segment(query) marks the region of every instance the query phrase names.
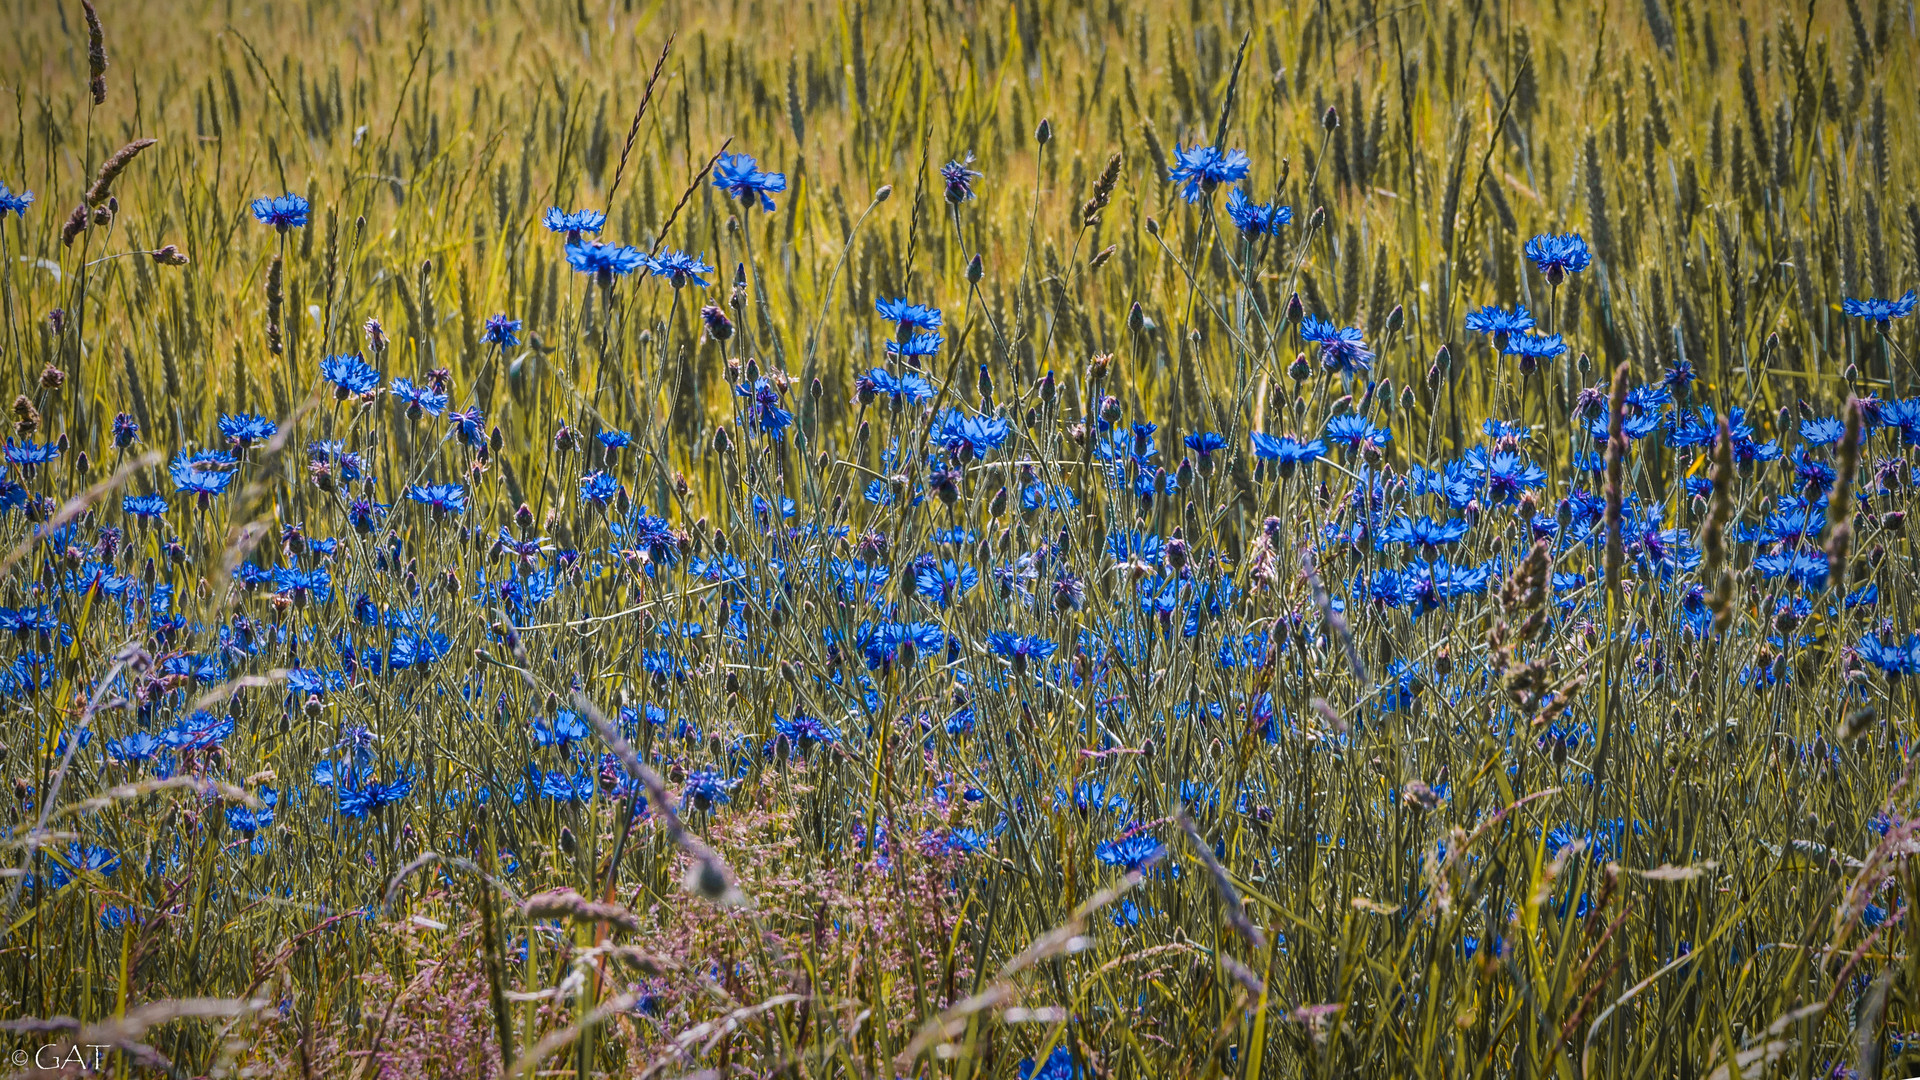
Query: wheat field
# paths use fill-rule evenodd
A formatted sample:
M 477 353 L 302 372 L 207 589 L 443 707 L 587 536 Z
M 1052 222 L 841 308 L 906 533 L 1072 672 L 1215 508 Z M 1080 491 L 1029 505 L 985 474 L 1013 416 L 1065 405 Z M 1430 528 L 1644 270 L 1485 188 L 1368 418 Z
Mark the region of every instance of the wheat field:
M 1901 1077 L 1920 1070 L 1914 748 L 1920 631 L 1909 515 L 1919 438 L 1920 19 L 1911 0 L 1653 0 L 806 3 L 639 1 L 12 2 L 0 51 L 0 385 L 10 404 L 0 509 L 0 1066 L 21 1077 L 1022 1077 Z

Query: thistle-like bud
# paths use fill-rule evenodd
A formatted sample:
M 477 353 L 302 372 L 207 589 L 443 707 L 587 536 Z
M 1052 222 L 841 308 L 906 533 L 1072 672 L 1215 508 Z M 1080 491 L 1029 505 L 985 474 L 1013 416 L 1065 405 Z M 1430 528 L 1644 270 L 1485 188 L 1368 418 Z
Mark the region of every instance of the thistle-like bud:
M 1304 353 L 1299 353 L 1288 366 L 1287 375 L 1296 383 L 1302 383 L 1310 376 L 1311 368 Z
M 984 278 L 984 265 L 981 255 L 977 253 L 969 261 L 966 270 L 967 281 L 971 284 L 976 284 Z
M 1136 334 L 1141 333 L 1145 325 L 1145 316 L 1141 306 L 1136 300 L 1130 307 L 1127 318 L 1127 326 L 1129 331 Z
M 1035 134 L 1036 143 L 1044 147 L 1052 140 L 1052 127 L 1049 119 L 1043 118 L 1037 126 Z
M 1330 132 L 1339 127 L 1339 119 L 1336 107 L 1330 105 L 1323 114 L 1322 121 L 1323 129 Z
M 1304 318 L 1304 305 L 1298 293 L 1293 291 L 1289 296 L 1285 309 L 1285 319 L 1288 324 L 1298 325 Z
M 875 204 L 883 203 L 888 200 L 893 192 L 893 188 L 891 184 L 884 184 L 876 190 L 873 200 Z

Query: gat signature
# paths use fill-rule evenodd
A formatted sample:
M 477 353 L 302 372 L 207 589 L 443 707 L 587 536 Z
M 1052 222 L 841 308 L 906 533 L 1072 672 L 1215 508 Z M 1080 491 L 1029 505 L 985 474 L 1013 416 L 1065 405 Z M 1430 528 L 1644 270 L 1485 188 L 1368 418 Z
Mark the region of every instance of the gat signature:
M 15 1067 L 23 1069 L 31 1065 L 34 1069 L 52 1071 L 77 1065 L 83 1072 L 92 1072 L 101 1070 L 103 1053 L 111 1048 L 111 1044 L 45 1044 L 33 1049 L 19 1048 L 12 1051 L 9 1062 Z

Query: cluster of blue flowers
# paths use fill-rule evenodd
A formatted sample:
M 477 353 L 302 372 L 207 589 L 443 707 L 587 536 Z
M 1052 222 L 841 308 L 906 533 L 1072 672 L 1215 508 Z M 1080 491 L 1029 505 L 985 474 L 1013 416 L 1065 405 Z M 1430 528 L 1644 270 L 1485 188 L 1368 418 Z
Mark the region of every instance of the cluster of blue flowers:
M 227 744 L 258 716 L 186 709 L 193 688 L 281 668 L 289 723 L 326 714 L 328 701 L 372 685 L 413 709 L 447 709 L 504 723 L 519 756 L 448 791 L 394 741 L 352 724 L 308 775 L 225 817 L 256 853 L 271 846 L 276 816 L 321 807 L 337 827 L 381 828 L 385 812 L 432 788 L 438 798 L 578 806 L 612 798 L 645 802 L 593 725 L 557 701 L 522 716 L 491 672 L 543 660 L 590 667 L 564 650 L 595 646 L 535 636 L 629 614 L 595 607 L 618 586 L 677 613 L 646 616 L 616 726 L 676 771 L 684 813 L 721 813 L 756 767 L 871 738 L 893 709 L 907 710 L 924 738 L 986 763 L 1038 696 L 1085 693 L 1095 720 L 1080 735 L 1107 753 L 1120 729 L 1149 737 L 1170 722 L 1213 724 L 1235 715 L 1268 743 L 1314 726 L 1271 692 L 1274 670 L 1305 670 L 1352 624 L 1398 626 L 1484 598 L 1535 547 L 1552 557 L 1550 618 L 1560 627 L 1606 622 L 1594 568 L 1606 546 L 1608 449 L 1641 465 L 1663 456 L 1672 487 L 1659 497 L 1628 490 L 1618 507 L 1625 566 L 1689 641 L 1742 632 L 1755 636 L 1751 686 L 1790 680 L 1811 618 L 1852 612 L 1868 630 L 1846 648 L 1846 664 L 1898 677 L 1920 673 L 1920 635 L 1897 627 L 1874 582 L 1840 595 L 1823 536 L 1854 516 L 1897 530 L 1911 447 L 1920 444 L 1920 399 L 1857 398 L 1857 423 L 1812 412 L 1767 436 L 1740 407 L 1720 411 L 1696 397 L 1695 372 L 1682 361 L 1649 385 L 1581 390 L 1569 430 L 1492 416 L 1453 457 L 1395 466 L 1394 402 L 1371 381 L 1381 356 L 1363 330 L 1297 309 L 1286 327 L 1303 354 L 1288 373 L 1342 386 L 1341 404 L 1308 429 L 1175 431 L 1126 409 L 1090 375 L 1085 416 L 1062 416 L 1051 372 L 1022 399 L 1048 403 L 1026 415 L 994 397 L 992 370 L 965 386 L 937 382 L 931 362 L 947 344 L 941 308 L 900 296 L 876 301 L 880 345 L 844 389 L 859 418 L 892 434 L 851 515 L 814 485 L 760 484 L 738 510 L 752 543 L 727 546 L 634 501 L 655 482 L 630 433 L 597 425 L 590 438 L 559 423 L 550 460 L 577 512 L 561 540 L 524 508 L 497 531 L 471 525 L 493 444 L 482 408 L 456 399 L 448 372 L 383 373 L 377 323 L 369 327 L 370 354 L 325 355 L 311 375 L 336 415 L 364 416 L 376 441 L 398 424 L 444 431 L 439 451 L 402 475 L 376 476 L 374 447 L 327 437 L 306 442 L 306 466 L 330 519 L 279 525 L 279 558 L 228 566 L 182 541 L 269 449 L 308 430 L 248 412 L 219 415 L 213 445 L 175 452 L 165 469 L 172 491 L 125 494 L 118 509 L 51 526 L 49 472 L 70 444 L 7 440 L 0 512 L 27 520 L 46 549 L 48 571 L 20 584 L 25 604 L 0 609 L 0 630 L 16 647 L 0 678 L 7 694 L 44 694 L 55 649 L 70 646 L 93 605 L 117 614 L 143 641 L 149 664 L 117 675 L 122 712 L 103 717 L 102 767 L 153 777 L 219 770 Z M 808 630 L 826 664 L 802 677 L 838 715 L 764 709 L 750 732 L 684 708 L 690 683 L 779 664 L 768 630 L 805 608 L 828 614 Z M 1265 519 L 1244 560 L 1184 534 L 1147 529 L 1156 507 L 1201 490 L 1244 462 L 1263 498 L 1307 509 Z M 708 289 L 714 268 L 688 253 L 600 241 L 605 213 L 551 208 L 543 218 L 573 268 L 605 287 L 642 270 L 679 288 Z M 1740 512 L 1726 538 L 1754 574 L 1762 617 L 1745 632 L 1717 622 L 1694 520 L 1721 494 L 1708 463 L 1723 449 L 1735 464 Z M 1243 151 L 1178 145 L 1170 178 L 1185 201 L 1207 206 L 1225 185 L 1227 219 L 1247 246 L 1280 234 L 1292 208 L 1253 200 Z M 804 430 L 788 375 L 749 362 L 728 364 L 736 429 L 763 460 L 784 461 Z M 1065 784 L 1057 801 L 1112 825 L 1096 859 L 1117 871 L 1154 873 L 1169 849 L 1132 800 L 1098 780 Z M 1223 677 L 1177 717 L 1136 715 L 1115 674 L 1179 646 Z M 1491 669 L 1468 658 L 1446 664 L 1394 658 L 1360 704 L 1359 720 L 1412 709 L 1429 694 L 1458 703 Z M 1484 305 L 1465 314 L 1464 328 L 1529 376 L 1568 353 L 1568 341 L 1524 306 Z M 942 829 L 927 842 L 955 858 L 991 848 L 1031 791 L 981 789 L 954 774 L 936 785 L 1000 809 L 997 827 Z M 716 160 L 711 183 L 728 197 L 771 213 L 787 179 L 740 153 Z M 1593 262 L 1580 235 L 1541 234 L 1525 253 L 1554 290 Z M 1301 554 L 1328 595 L 1320 610 L 1277 610 L 1257 601 Z M 290 194 L 255 201 L 252 215 L 281 234 L 308 225 L 308 200 Z M 1091 552 L 1071 537 L 1095 490 L 1121 509 Z M 114 852 L 73 849 L 45 879 L 56 890 L 81 872 L 114 873 Z M 1054 421 L 1085 449 L 1076 473 L 1045 457 L 1035 421 Z M 187 582 L 223 572 L 239 603 L 185 610 Z M 486 625 L 475 665 L 448 675 L 459 614 Z M 1879 325 L 1912 314 L 1913 291 L 1896 300 L 1847 300 L 1846 314 Z M 955 215 L 982 178 L 966 158 L 940 170 Z M 504 313 L 486 319 L 480 342 L 499 353 L 519 346 L 524 323 Z M 96 452 L 124 451 L 141 440 L 140 424 L 120 414 Z M 1622 844 L 1618 829 L 1600 838 L 1552 834 L 1551 849 L 1582 839 L 1599 855 Z M 951 689 L 943 704 L 902 688 L 937 673 Z M 1250 814 L 1272 796 L 1254 788 L 1230 793 L 1229 806 Z M 0 186 L 0 211 L 24 215 L 33 199 Z M 854 839 L 884 859 L 890 822 Z M 722 310 L 701 312 L 715 341 L 732 332 Z M 1217 808 L 1221 793 L 1197 784 L 1181 800 Z M 1849 491 L 1838 493 L 1842 459 L 1860 464 Z M 152 556 L 136 555 L 127 531 L 150 534 Z M 703 606 L 663 606 L 697 592 Z

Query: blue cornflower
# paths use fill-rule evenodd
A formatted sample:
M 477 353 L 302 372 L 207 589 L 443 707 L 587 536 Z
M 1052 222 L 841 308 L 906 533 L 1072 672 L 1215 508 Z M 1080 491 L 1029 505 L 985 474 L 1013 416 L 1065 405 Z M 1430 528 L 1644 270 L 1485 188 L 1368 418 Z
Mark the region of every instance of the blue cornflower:
M 55 890 L 62 888 L 82 873 L 92 872 L 105 876 L 112 876 L 120 865 L 120 856 L 103 847 L 89 845 L 84 848 L 76 842 L 68 845 L 63 860 L 51 860 L 48 876 L 48 885 Z
M 1223 150 L 1206 144 L 1188 148 L 1175 144 L 1175 163 L 1170 169 L 1170 180 L 1182 185 L 1181 196 L 1190 203 L 1198 203 L 1203 195 L 1223 183 L 1237 182 L 1247 175 L 1251 162 L 1243 150 Z
M 1920 397 L 1887 401 L 1880 404 L 1879 412 L 1882 425 L 1899 429 L 1906 445 L 1920 445 Z
M 992 654 L 1009 659 L 1014 673 L 1025 673 L 1029 660 L 1044 661 L 1057 650 L 1057 644 L 1049 639 L 1019 634 L 1008 631 L 996 631 L 988 635 L 987 644 Z
M 1105 842 L 1096 847 L 1096 856 L 1100 862 L 1110 865 L 1119 866 L 1130 872 L 1144 870 L 1165 855 L 1165 846 L 1151 836 L 1143 834 Z
M 1374 353 L 1365 343 L 1362 332 L 1356 327 L 1340 328 L 1315 316 L 1307 316 L 1300 325 L 1299 332 L 1303 340 L 1315 342 L 1320 346 L 1320 359 L 1324 370 L 1346 374 L 1371 370 Z
M 722 154 L 714 164 L 712 185 L 745 202 L 750 202 L 757 198 L 764 212 L 771 212 L 776 208 L 770 193 L 786 191 L 787 181 L 784 174 L 760 171 L 755 157 L 742 153 Z
M 344 401 L 349 397 L 366 393 L 373 390 L 379 383 L 381 376 L 356 353 L 323 357 L 320 366 L 321 378 L 334 386 L 336 399 Z
M 1226 447 L 1227 441 L 1225 436 L 1215 432 L 1200 432 L 1186 436 L 1183 443 L 1198 454 L 1203 467 L 1209 462 L 1212 454 Z
M 1315 462 L 1326 453 L 1327 447 L 1324 440 L 1318 438 L 1304 442 L 1292 436 L 1274 436 L 1256 432 L 1249 435 L 1256 458 L 1275 462 L 1279 475 L 1283 477 L 1291 476 L 1298 464 Z
M 307 199 L 297 194 L 288 193 L 278 197 L 255 199 L 251 205 L 251 211 L 258 221 L 274 226 L 278 232 L 285 234 L 290 228 L 306 226 L 311 205 Z
M 564 750 L 574 742 L 586 739 L 590 732 L 588 725 L 579 715 L 566 710 L 558 710 L 552 723 L 548 724 L 537 718 L 530 723 L 530 733 L 536 746 L 543 747 L 557 746 Z
M 62 452 L 58 443 L 37 444 L 28 439 L 17 444 L 10 438 L 5 441 L 4 456 L 7 462 L 11 464 L 29 467 L 50 462 L 58 458 Z
M 485 414 L 480 408 L 476 407 L 468 410 L 455 410 L 447 413 L 451 432 L 459 438 L 462 443 L 470 447 L 480 447 L 485 441 Z
M 233 734 L 235 724 L 231 717 L 218 717 L 204 710 L 198 710 L 179 720 L 159 736 L 160 741 L 173 749 L 185 751 L 210 749 L 217 746 Z
M 674 288 L 681 288 L 689 279 L 703 288 L 710 284 L 702 275 L 713 273 L 715 268 L 706 264 L 697 256 L 678 251 L 666 250 L 651 260 L 651 272 L 653 276 L 667 278 Z
M 394 634 L 387 655 L 387 665 L 390 670 L 403 670 L 413 667 L 429 666 L 447 653 L 451 647 L 447 634 L 436 631 L 423 633 L 411 631 Z
M 1464 538 L 1469 529 L 1469 522 L 1453 518 L 1445 522 L 1436 522 L 1429 516 L 1424 515 L 1417 520 L 1402 516 L 1392 521 L 1380 531 L 1380 541 L 1382 545 L 1402 543 L 1428 548 L 1453 544 Z
M 1791 460 L 1794 467 L 1795 478 L 1800 486 L 1809 489 L 1814 493 L 1823 494 L 1831 488 L 1837 479 L 1836 471 L 1831 465 L 1813 458 L 1808 455 L 1804 446 L 1794 448 Z
M 202 469 L 201 464 L 226 464 L 231 461 L 223 454 L 210 458 L 205 454 L 188 455 L 184 452 L 175 456 L 170 465 L 169 472 L 177 490 L 198 496 L 203 508 L 212 496 L 223 494 L 231 484 L 234 474 L 224 469 Z
M 916 404 L 929 400 L 935 395 L 934 389 L 925 377 L 916 372 L 908 371 L 897 377 L 888 372 L 883 368 L 875 367 L 868 372 L 864 378 L 875 392 L 897 398 L 905 398 L 908 402 Z
M 412 778 L 402 778 L 386 784 L 370 781 L 358 787 L 341 787 L 338 791 L 338 803 L 340 811 L 352 818 L 364 818 L 370 813 L 402 801 L 410 794 L 413 784 Z
M 596 437 L 609 452 L 631 446 L 633 440 L 630 433 L 614 429 L 604 429 L 597 433 Z
M 421 412 L 436 416 L 440 416 L 449 404 L 448 395 L 423 385 L 417 385 L 405 378 L 398 378 L 393 381 L 390 392 L 396 400 L 404 403 L 410 419 L 417 419 Z
M 986 451 L 1000 448 L 1011 433 L 1011 424 L 1007 419 L 981 415 L 966 415 L 957 410 L 948 410 L 943 414 L 934 436 L 944 448 L 957 453 L 969 453 L 975 460 L 984 457 Z
M 947 638 L 939 623 L 930 621 L 910 623 L 889 622 L 876 624 L 862 624 L 856 635 L 869 669 L 880 669 L 898 661 L 907 661 L 920 654 L 937 652 L 945 646 Z
M 615 276 L 624 276 L 649 266 L 650 260 L 646 253 L 631 245 L 597 242 L 578 243 L 569 241 L 564 248 L 567 261 L 577 272 L 595 275 L 599 285 L 610 287 Z
M 150 760 L 158 754 L 164 745 L 161 741 L 150 733 L 141 731 L 133 733 L 123 738 L 107 740 L 106 749 L 110 758 L 121 762 L 134 763 Z
M 950 560 L 938 560 L 928 557 L 915 568 L 915 585 L 919 594 L 945 607 L 962 598 L 979 582 L 978 572 L 973 566 Z
M 1867 634 L 1856 647 L 1856 651 L 1861 659 L 1880 668 L 1888 675 L 1894 677 L 1920 673 L 1920 634 L 1910 635 L 1903 646 L 1883 642 L 1878 634 Z
M 1539 465 L 1527 462 L 1512 452 L 1503 452 L 1493 456 L 1487 467 L 1487 479 L 1489 494 L 1493 501 L 1502 505 L 1514 505 L 1524 490 L 1542 487 L 1547 479 L 1545 470 Z
M 1237 228 L 1248 237 L 1278 235 L 1279 227 L 1292 222 L 1291 206 L 1254 203 L 1242 187 L 1237 187 L 1229 194 L 1226 204 L 1227 214 Z
M 1576 273 L 1586 269 L 1592 258 L 1585 242 L 1579 234 L 1539 234 L 1530 239 L 1524 247 L 1524 254 L 1532 260 L 1551 285 L 1559 285 L 1568 273 Z
M 1845 425 L 1841 420 L 1834 418 L 1815 418 L 1801 421 L 1799 429 L 1803 439 L 1809 444 L 1816 446 L 1824 446 L 1835 442 L 1844 436 Z
M 483 343 L 507 347 L 519 344 L 519 335 L 523 321 L 511 318 L 504 314 L 498 314 L 487 318 L 481 338 Z
M 970 150 L 963 159 L 950 161 L 940 169 L 946 201 L 955 204 L 975 199 L 973 187 L 974 181 L 982 177 L 983 173 L 970 168 L 975 156 Z
M 897 339 L 889 339 L 885 345 L 886 353 L 907 357 L 930 357 L 935 355 L 944 342 L 943 336 L 937 332 L 915 333 L 904 341 Z
M 463 515 L 467 507 L 467 491 L 460 485 L 454 484 L 411 485 L 407 492 L 408 499 L 429 507 L 438 518 L 450 513 Z
M 709 811 L 716 805 L 730 803 L 730 791 L 737 782 L 730 781 L 714 769 L 700 769 L 688 775 L 685 783 L 683 807 L 688 804 L 699 811 Z
M 255 414 L 222 415 L 217 422 L 220 430 L 229 442 L 243 448 L 251 446 L 255 442 L 270 439 L 277 433 L 277 426 L 273 421 Z
M 272 571 L 272 581 L 275 592 L 287 594 L 298 600 L 304 600 L 309 596 L 322 603 L 326 603 L 332 598 L 333 592 L 330 570 L 325 565 L 308 570 L 297 568 L 277 568 Z
M 121 412 L 116 414 L 111 424 L 111 439 L 115 448 L 123 450 L 134 442 L 139 432 L 139 423 L 129 414 Z
M 909 302 L 905 298 L 887 299 L 876 299 L 875 307 L 878 314 L 884 319 L 895 324 L 903 331 L 917 331 L 936 330 L 942 326 L 942 313 L 938 308 Z
M 1347 413 L 1330 419 L 1324 432 L 1327 442 L 1344 445 L 1350 450 L 1358 450 L 1370 444 L 1376 447 L 1383 447 L 1392 440 L 1389 429 L 1376 426 L 1363 416 L 1353 413 Z
M 10 212 L 23 219 L 26 209 L 33 203 L 35 196 L 31 191 L 14 192 L 4 182 L 0 182 L 0 219 Z
M 1019 1080 L 1080 1080 L 1082 1073 L 1075 1065 L 1071 1048 L 1064 1046 L 1055 1046 L 1045 1061 L 1037 1064 L 1030 1058 L 1021 1059 L 1018 1065 Z M 1138 921 L 1137 911 L 1133 921 Z
M 581 497 L 584 501 L 603 507 L 615 499 L 622 490 L 622 486 L 615 477 L 603 471 L 592 471 L 580 479 L 580 489 Z
M 289 671 L 287 677 L 288 690 L 296 694 L 322 696 L 333 690 L 342 689 L 347 684 L 342 671 L 330 669 L 296 668 Z
M 1661 383 L 1671 390 L 1684 390 L 1697 380 L 1698 376 L 1695 368 L 1689 361 L 1681 359 L 1665 369 Z
M 1528 362 L 1557 358 L 1567 350 L 1562 335 L 1556 334 L 1546 335 L 1531 333 L 1509 335 L 1502 350 L 1502 354 L 1521 358 L 1524 371 Z
M 166 513 L 169 507 L 164 497 L 156 494 L 129 496 L 122 502 L 124 512 L 138 519 L 145 520 L 155 518 Z
M 606 213 L 590 209 L 567 212 L 556 206 L 548 208 L 544 215 L 543 224 L 550 232 L 568 234 L 568 244 L 578 243 L 578 233 L 598 234 L 605 225 Z
M 1908 317 L 1916 307 L 1916 292 L 1910 288 L 1901 298 L 1889 300 L 1874 298 L 1863 300 L 1843 298 L 1843 312 L 1846 316 L 1866 319 L 1884 325 L 1891 319 Z
M 1511 311 L 1495 305 L 1487 305 L 1468 313 L 1465 319 L 1465 329 L 1470 333 L 1482 333 L 1496 336 L 1523 333 L 1534 328 L 1536 324 L 1533 317 L 1524 306 L 1517 305 Z
M 776 715 L 772 721 L 776 736 L 786 736 L 795 753 L 805 756 L 815 744 L 831 744 L 839 741 L 839 736 L 833 727 L 823 720 L 802 714 L 796 714 L 789 720 Z

